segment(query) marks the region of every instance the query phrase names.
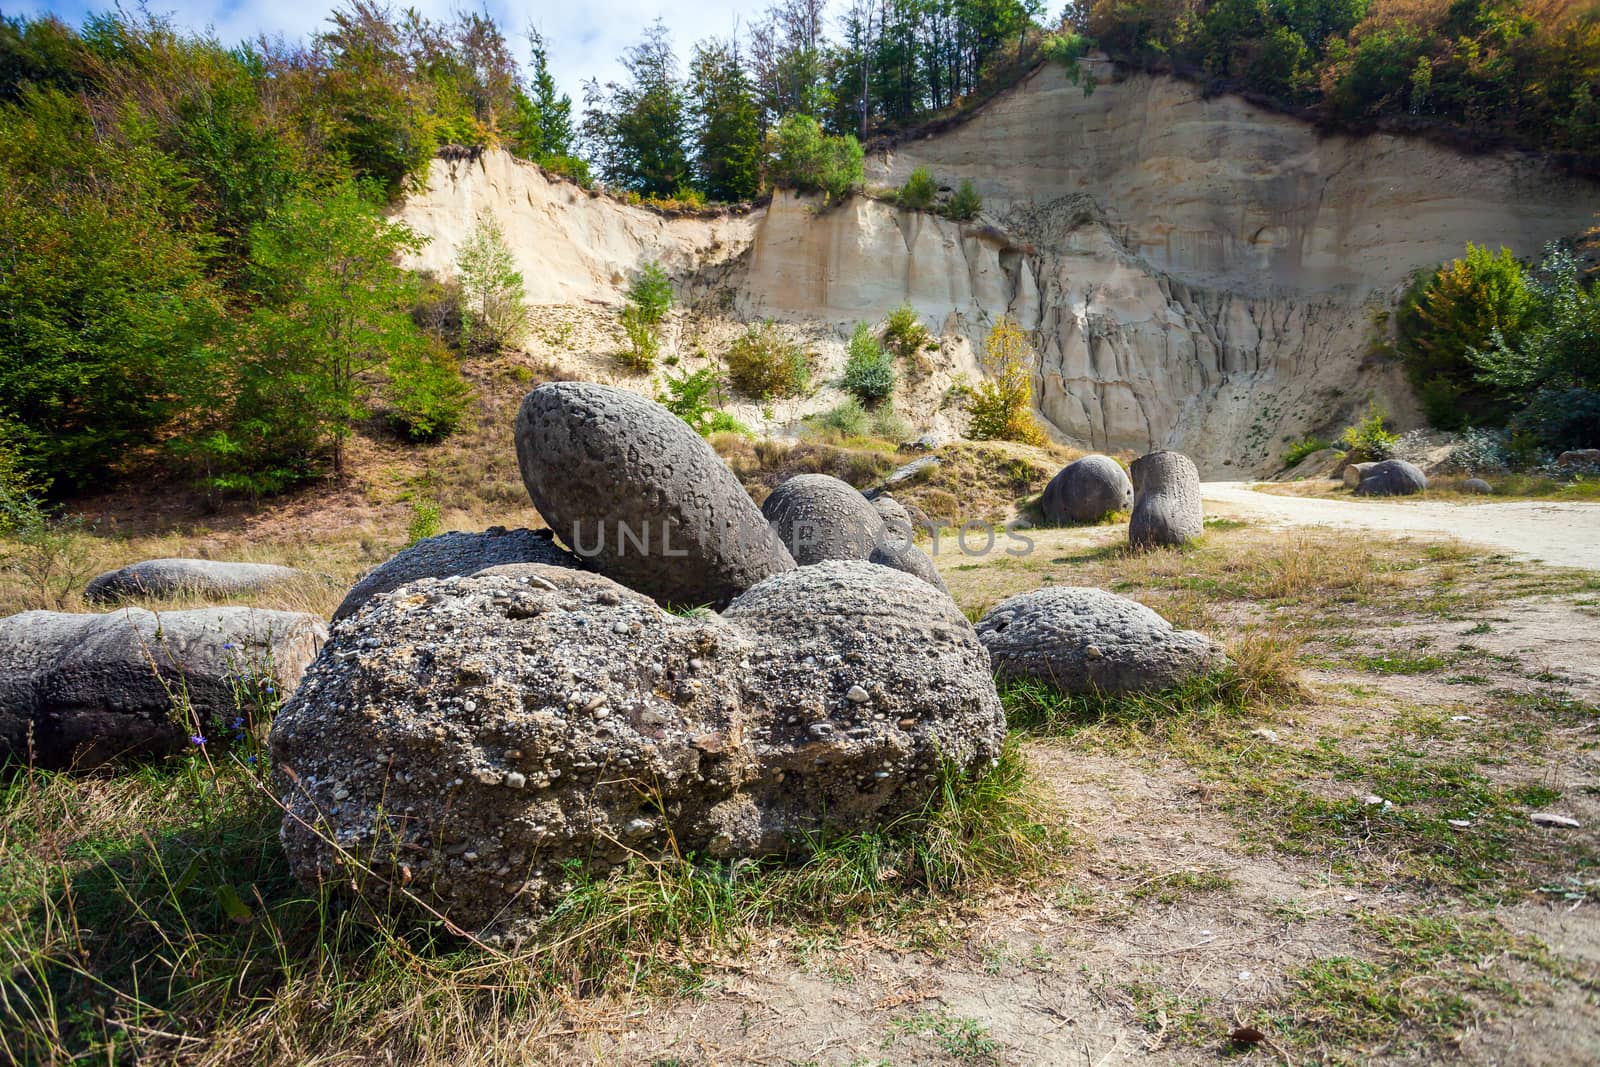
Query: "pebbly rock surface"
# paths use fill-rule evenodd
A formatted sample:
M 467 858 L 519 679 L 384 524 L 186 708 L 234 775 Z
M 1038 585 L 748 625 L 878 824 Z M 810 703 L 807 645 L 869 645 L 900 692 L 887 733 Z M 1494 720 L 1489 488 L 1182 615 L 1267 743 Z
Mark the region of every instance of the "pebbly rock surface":
M 761 511 L 799 566 L 806 566 L 829 560 L 864 560 L 889 536 L 884 519 L 874 506 L 856 489 L 840 479 L 824 474 L 800 474 L 780 484 L 764 501 Z
M 495 566 L 522 563 L 539 563 L 580 569 L 583 564 L 580 559 L 557 544 L 549 530 L 508 529 L 496 526 L 480 533 L 453 531 L 419 541 L 367 573 L 347 594 L 332 616 L 335 622 L 353 614 L 373 597 L 419 579 L 466 575 Z
M 1130 510 L 1133 505 L 1133 485 L 1128 475 L 1117 461 L 1105 455 L 1087 455 L 1062 468 L 1047 485 L 1041 497 L 1041 508 L 1046 522 L 1055 525 L 1098 522 L 1113 513 Z
M 274 585 L 302 578 L 306 575 L 298 569 L 272 564 L 244 563 L 182 558 L 164 558 L 139 562 L 98 575 L 88 583 L 84 595 L 87 602 L 101 604 L 116 603 L 141 597 L 160 597 L 186 594 L 205 597 L 222 597 L 256 592 Z
M 291 692 L 328 635 L 324 620 L 308 614 L 234 606 L 158 613 L 134 607 L 101 615 L 31 611 L 0 619 L 0 757 L 30 758 L 40 767 L 88 766 L 121 756 L 159 754 L 181 748 L 194 733 L 222 742 L 233 729 L 241 674 L 284 695 Z M 186 697 L 193 714 L 174 708 L 174 696 Z
M 906 506 L 888 494 L 881 494 L 870 499 L 870 504 L 879 515 L 890 535 L 904 541 L 912 540 L 919 523 Z
M 1003 680 L 1028 680 L 1049 684 L 1066 693 L 1140 693 L 1170 688 L 1225 665 L 1228 660 L 1218 645 L 1198 632 L 1177 630 L 1154 611 L 1134 601 L 1095 588 L 1054 586 L 1038 589 L 1009 598 L 992 608 L 976 626 L 978 636 L 990 653 L 996 675 Z
M 1360 481 L 1354 491 L 1356 495 L 1371 496 L 1386 496 L 1413 495 L 1427 489 L 1427 478 L 1419 468 L 1409 462 L 1398 459 L 1389 459 L 1374 464 L 1361 474 Z
M 1161 450 L 1146 455 L 1132 462 L 1131 473 L 1135 496 L 1129 527 L 1129 541 L 1136 546 L 1166 545 L 1175 547 L 1196 539 L 1203 533 L 1203 509 L 1198 471 L 1192 461 L 1181 453 Z
M 984 649 L 953 601 L 912 576 L 861 561 L 829 562 L 776 575 L 748 590 L 721 615 L 679 616 L 599 575 L 540 565 L 504 566 L 467 578 L 414 582 L 342 622 L 271 730 L 275 785 L 288 808 L 281 834 L 294 872 L 307 885 L 351 883 L 383 904 L 400 884 L 468 930 L 515 937 L 566 891 L 568 860 L 599 874 L 639 853 L 742 857 L 785 853 L 817 829 L 856 830 L 920 810 L 935 793 L 941 760 L 978 773 L 998 756 L 1005 726 Z M 348 869 L 339 851 L 369 859 L 376 878 Z
M 699 434 L 661 406 L 626 390 L 589 383 L 559 382 L 539 386 L 524 398 L 514 429 L 521 474 L 534 504 L 556 535 L 594 569 L 663 603 L 721 606 L 758 581 L 793 568 L 795 563 L 734 475 Z

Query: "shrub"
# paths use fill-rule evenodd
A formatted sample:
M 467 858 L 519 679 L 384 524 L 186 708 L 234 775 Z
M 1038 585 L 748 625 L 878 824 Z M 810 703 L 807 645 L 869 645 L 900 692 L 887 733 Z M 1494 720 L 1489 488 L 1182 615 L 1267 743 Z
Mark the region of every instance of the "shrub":
M 922 324 L 916 312 L 908 302 L 890 312 L 883 331 L 883 342 L 901 358 L 910 358 L 933 345 L 932 336 Z
M 1331 442 L 1315 435 L 1309 435 L 1293 443 L 1286 449 L 1282 461 L 1286 468 L 1295 466 L 1312 453 L 1332 447 Z
M 854 136 L 833 137 L 825 134 L 816 120 L 807 115 L 791 114 L 783 119 L 771 136 L 771 159 L 768 175 L 771 184 L 807 191 L 821 192 L 834 199 L 842 198 L 864 178 L 864 151 Z
M 1511 465 L 1506 439 L 1503 433 L 1484 429 L 1469 429 L 1461 434 L 1449 456 L 1450 465 L 1461 472 L 1470 476 L 1507 470 Z
M 437 440 L 455 431 L 467 409 L 472 394 L 470 385 L 462 378 L 457 360 L 442 344 L 436 342 L 425 349 L 409 348 L 395 355 L 388 364 L 389 384 L 388 394 L 391 419 L 404 435 L 412 441 Z
M 1022 329 L 1010 317 L 1004 317 L 995 324 L 986 340 L 981 362 L 990 376 L 976 385 L 967 401 L 967 409 L 972 418 L 967 436 L 979 440 L 1008 440 L 1041 446 L 1049 440 L 1032 414 L 1032 376 L 1039 358 Z
M 842 382 L 843 387 L 861 404 L 868 408 L 876 407 L 892 395 L 896 382 L 896 376 L 890 355 L 880 344 L 865 323 L 858 323 L 849 345 L 849 354 Z
M 910 430 L 904 420 L 889 405 L 870 411 L 854 398 L 849 398 L 830 410 L 809 416 L 804 421 L 805 425 L 822 437 L 847 438 L 873 437 L 898 442 L 909 436 Z
M 469 349 L 482 352 L 495 352 L 520 343 L 529 325 L 531 312 L 526 303 L 523 277 L 515 267 L 515 261 L 498 223 L 491 217 L 479 221 L 458 254 L 458 267 L 462 300 L 462 343 Z
M 1346 450 L 1346 458 L 1351 462 L 1378 461 L 1392 457 L 1399 440 L 1398 435 L 1385 429 L 1386 413 L 1377 403 L 1373 401 L 1360 421 L 1344 430 L 1340 439 Z
M 927 168 L 919 166 L 913 170 L 898 192 L 897 201 L 901 207 L 913 210 L 928 210 L 936 203 L 938 191 L 937 185 Z
M 981 197 L 972 181 L 964 178 L 946 206 L 946 214 L 952 219 L 959 221 L 969 221 L 975 219 L 981 211 L 982 205 Z
M 696 372 L 665 376 L 664 389 L 656 395 L 657 401 L 688 424 L 703 436 L 725 431 L 748 432 L 746 428 L 730 415 L 711 406 L 712 396 L 720 400 L 720 382 L 716 373 L 711 367 Z
M 1481 381 L 1470 352 L 1489 347 L 1496 332 L 1513 344 L 1538 303 L 1521 266 L 1508 248 L 1491 255 L 1488 248 L 1468 244 L 1466 255 L 1444 266 L 1408 292 L 1398 312 L 1400 354 L 1431 425 L 1452 430 L 1470 423 L 1502 424 L 1508 412 L 1494 388 Z
M 636 305 L 629 304 L 620 314 L 620 321 L 629 345 L 621 354 L 622 361 L 636 372 L 645 373 L 653 369 L 660 352 L 660 337 L 658 325 L 649 320 L 647 311 Z
M 407 539 L 407 548 L 421 541 L 436 536 L 443 532 L 442 525 L 441 509 L 435 502 L 415 501 L 412 508 L 412 516 L 408 525 Z
M 665 318 L 673 303 L 674 297 L 672 284 L 664 269 L 656 261 L 646 261 L 630 284 L 626 297 L 628 304 L 637 310 L 636 314 L 640 321 L 652 326 L 660 324 Z
M 785 337 L 771 320 L 749 327 L 730 347 L 725 357 L 730 380 L 734 387 L 744 394 L 760 401 L 802 395 L 809 385 L 810 369 L 808 356 L 799 345 Z

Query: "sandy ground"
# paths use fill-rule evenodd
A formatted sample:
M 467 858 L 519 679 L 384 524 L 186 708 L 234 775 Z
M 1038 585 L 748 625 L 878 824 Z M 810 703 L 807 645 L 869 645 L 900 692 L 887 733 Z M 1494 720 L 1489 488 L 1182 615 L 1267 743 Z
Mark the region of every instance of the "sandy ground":
M 1600 503 L 1529 501 L 1463 504 L 1432 501 L 1363 501 L 1281 496 L 1259 492 L 1242 482 L 1203 482 L 1202 493 L 1210 514 L 1219 509 L 1227 515 L 1286 525 L 1309 525 L 1442 535 L 1503 550 L 1516 557 L 1555 565 L 1600 570 Z

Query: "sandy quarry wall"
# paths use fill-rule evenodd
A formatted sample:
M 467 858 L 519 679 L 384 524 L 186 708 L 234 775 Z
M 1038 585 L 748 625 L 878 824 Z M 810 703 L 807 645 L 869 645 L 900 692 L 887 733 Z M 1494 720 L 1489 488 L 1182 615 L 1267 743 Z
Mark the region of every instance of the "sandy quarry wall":
M 1041 355 L 1040 412 L 1069 441 L 1104 449 L 1181 448 L 1211 476 L 1271 470 L 1288 440 L 1348 416 L 1376 396 L 1404 420 L 1410 404 L 1398 372 L 1368 359 L 1380 314 L 1393 305 L 1411 272 L 1459 255 L 1469 239 L 1534 255 L 1546 241 L 1580 233 L 1600 210 L 1600 187 L 1513 155 L 1466 156 L 1429 143 L 1390 137 L 1322 137 L 1305 124 L 1228 97 L 1205 99 L 1189 84 L 1148 74 L 1115 78 L 1108 64 L 1097 63 L 1097 88 L 1088 96 L 1056 66 L 1046 66 L 962 125 L 869 159 L 869 184 L 895 185 L 920 164 L 947 186 L 970 177 L 986 198 L 981 219 L 961 224 L 861 196 L 833 205 L 780 192 L 766 210 L 712 219 L 671 219 L 586 194 L 502 153 L 433 166 L 427 190 L 411 198 L 401 216 L 432 241 L 417 263 L 449 274 L 456 250 L 478 216 L 492 213 L 506 230 L 535 303 L 617 303 L 629 272 L 656 258 L 680 277 L 724 286 L 738 315 L 848 328 L 909 301 L 948 341 L 952 375 L 972 366 L 971 353 L 997 317 L 1010 314 L 1034 333 Z

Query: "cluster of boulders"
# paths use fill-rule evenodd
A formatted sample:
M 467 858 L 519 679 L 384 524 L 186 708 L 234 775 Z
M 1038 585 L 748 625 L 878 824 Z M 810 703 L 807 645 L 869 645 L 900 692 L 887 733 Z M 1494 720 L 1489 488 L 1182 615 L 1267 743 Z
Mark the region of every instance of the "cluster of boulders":
M 818 833 L 877 826 L 927 806 L 945 773 L 979 773 L 998 756 L 1005 726 L 990 661 L 1013 664 L 1005 677 L 1031 677 L 1073 692 L 1157 689 L 1220 664 L 1220 653 L 1198 636 L 1174 631 L 1146 609 L 1110 594 L 1007 601 L 974 629 L 948 594 L 932 562 L 914 543 L 912 513 L 886 494 L 870 499 L 833 477 L 801 474 L 778 486 L 758 509 L 706 442 L 667 411 L 633 394 L 586 383 L 549 383 L 526 397 L 515 426 L 519 462 L 531 499 L 565 548 L 523 532 L 448 535 L 404 552 L 353 589 L 327 644 L 271 731 L 276 783 L 287 810 L 282 836 L 294 871 L 306 884 L 336 884 L 391 899 L 397 888 L 485 936 L 515 936 L 566 889 L 578 860 L 591 873 L 667 850 L 728 859 L 781 854 Z M 1032 640 L 1035 658 L 1012 652 Z
M 1130 512 L 1129 541 L 1136 546 L 1177 546 L 1196 540 L 1203 532 L 1203 512 L 1199 474 L 1193 462 L 1181 453 L 1160 449 L 1135 460 L 1127 473 L 1114 458 L 1097 454 L 1086 455 L 1063 468 L 1048 484 L 1039 502 L 1045 522 L 1055 525 L 1101 522 L 1121 512 Z

